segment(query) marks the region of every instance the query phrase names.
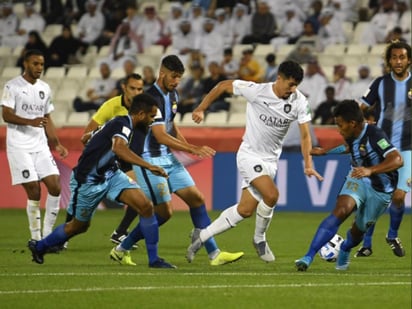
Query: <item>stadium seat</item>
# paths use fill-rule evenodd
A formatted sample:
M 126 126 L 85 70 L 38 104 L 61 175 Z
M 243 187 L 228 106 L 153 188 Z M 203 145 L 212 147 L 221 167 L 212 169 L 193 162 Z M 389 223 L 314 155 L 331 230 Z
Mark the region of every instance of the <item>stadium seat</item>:
M 51 113 L 51 115 L 52 119 L 56 127 L 62 127 L 66 125 L 67 121 L 67 111 L 65 110 L 56 110 Z
M 385 44 L 376 44 L 372 46 L 371 46 L 369 54 L 375 56 L 383 57 L 385 50 L 387 45 Z
M 19 67 L 14 67 L 16 66 L 10 67 L 12 66 L 8 66 L 3 68 L 1 75 L 2 78 L 10 79 L 16 77 L 22 73 L 22 69 Z
M 204 125 L 204 121 L 203 120 L 200 124 L 196 124 L 192 119 L 192 114 L 190 113 L 186 113 L 185 115 L 184 113 L 182 120 L 179 122 L 178 123 L 179 126 L 186 127 L 193 127 L 200 126 Z M 177 115 L 176 117 L 178 117 Z
M 275 50 L 273 45 L 269 44 L 258 44 L 255 49 L 254 51 L 254 55 L 257 57 L 261 57 L 265 58 L 269 53 L 275 53 Z
M 5 46 L 0 46 L 0 67 L 13 66 L 16 64 L 15 60 L 12 53 L 13 49 L 11 47 Z
M 44 77 L 48 79 L 62 79 L 65 77 L 66 73 L 66 68 L 62 67 L 51 67 L 47 69 L 44 74 Z
M 324 55 L 344 55 L 346 50 L 346 45 L 342 44 L 330 44 L 325 47 L 321 54 Z
M 88 74 L 87 77 L 89 79 L 100 78 L 101 76 L 100 72 L 100 68 L 97 66 L 94 67 L 90 69 Z
M 64 78 L 66 79 L 62 79 L 59 85 L 59 90 L 62 89 L 68 89 L 72 91 L 77 94 L 84 84 L 85 80 L 85 78 L 74 79 L 72 78 Z
M 369 51 L 369 46 L 361 44 L 348 44 L 347 47 L 346 54 L 349 55 L 361 56 L 363 57 L 368 55 Z
M 98 50 L 97 55 L 98 58 L 103 58 L 108 56 L 110 51 L 110 46 L 108 45 L 104 45 L 106 46 L 103 46 Z
M 232 49 L 233 49 L 233 54 L 234 58 L 238 59 L 242 56 L 242 52 L 247 49 L 253 49 L 253 45 L 249 44 L 237 44 L 235 45 L 234 45 Z
M 145 54 L 159 57 L 159 58 L 163 56 L 164 52 L 164 47 L 161 45 L 157 45 L 153 44 L 145 48 L 144 53 Z
M 247 103 L 246 99 L 241 96 L 232 96 L 224 99 L 229 102 L 230 102 L 230 113 L 240 112 L 245 113 L 246 111 L 246 107 Z
M 353 36 L 352 43 L 355 44 L 363 44 L 362 39 L 362 37 L 366 27 L 368 27 L 369 23 L 370 22 L 358 22 L 355 27 L 353 32 Z
M 246 123 L 246 113 L 244 112 L 231 112 L 228 119 L 227 126 L 234 127 L 244 127 Z
M 228 118 L 228 114 L 230 114 L 226 111 L 221 111 L 217 112 L 212 112 L 207 114 L 204 123 L 205 121 L 205 126 L 216 126 L 220 127 L 222 126 L 226 126 Z
M 84 127 L 88 124 L 90 117 L 90 116 L 89 112 L 71 112 L 68 117 L 67 120 L 67 126 L 80 126 Z
M 81 80 L 87 78 L 88 74 L 88 70 L 87 66 L 81 65 L 79 66 L 70 66 L 66 74 L 66 78 L 71 79 L 79 79 Z

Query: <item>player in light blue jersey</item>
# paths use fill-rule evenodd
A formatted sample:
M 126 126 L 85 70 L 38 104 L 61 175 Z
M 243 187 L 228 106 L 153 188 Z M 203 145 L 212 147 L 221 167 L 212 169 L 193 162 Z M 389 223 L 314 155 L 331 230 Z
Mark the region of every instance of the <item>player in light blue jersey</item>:
M 140 220 L 139 224 L 142 232 L 145 237 L 149 263 L 150 268 L 175 268 L 175 266 L 168 263 L 158 256 L 158 240 L 159 236 L 158 225 L 154 212 L 153 205 L 146 197 L 135 181 L 126 175 L 119 167 L 120 161 L 138 165 L 148 169 L 154 174 L 167 178 L 167 173 L 160 167 L 148 163 L 128 148 L 132 136 L 140 135 L 142 143 L 149 126 L 153 121 L 157 112 L 157 103 L 150 95 L 140 94 L 134 98 L 128 115 L 116 117 L 95 132 L 87 144 L 80 157 L 77 165 L 73 170 L 70 183 L 71 195 L 68 212 L 72 216 L 71 220 L 56 227 L 52 233 L 42 240 L 30 240 L 28 246 L 32 253 L 33 261 L 39 264 L 44 264 L 44 256 L 50 247 L 61 245 L 76 235 L 87 231 L 98 204 L 106 197 L 110 199 L 122 202 L 136 209 L 140 215 Z M 130 260 L 130 252 L 123 252 L 117 256 L 117 260 Z M 143 131 L 141 135 L 138 131 Z
M 183 165 L 176 159 L 171 149 L 187 152 L 205 158 L 214 156 L 215 151 L 207 146 L 198 146 L 188 143 L 179 130 L 174 120 L 179 102 L 179 98 L 176 89 L 184 72 L 184 66 L 176 55 L 169 55 L 162 59 L 161 65 L 157 81 L 146 93 L 150 94 L 156 99 L 158 106 L 158 113 L 145 141 L 142 157 L 151 164 L 158 165 L 164 168 L 168 174 L 168 179 L 163 178 L 137 166 L 133 167 L 140 185 L 148 198 L 152 200 L 154 205 L 158 224 L 161 225 L 168 221 L 172 214 L 171 194 L 175 192 L 189 207 L 191 219 L 195 228 L 204 228 L 211 222 L 207 213 L 203 195 L 196 186 L 191 176 Z M 213 237 L 206 245 L 211 266 L 221 265 L 235 261 L 243 256 L 243 252 L 232 253 L 220 251 Z M 118 253 L 130 250 L 135 243 L 145 236 L 137 225 L 122 242 L 111 251 L 112 257 Z
M 352 100 L 346 100 L 339 103 L 334 110 L 334 117 L 340 133 L 345 139 L 347 146 L 347 150 L 350 154 L 352 167 L 347 176 L 340 192 L 334 209 L 330 215 L 321 222 L 313 238 L 308 251 L 305 256 L 295 261 L 297 271 L 306 271 L 313 261 L 315 255 L 337 232 L 340 225 L 356 210 L 355 219 L 347 234 L 347 239 L 342 243 L 337 260 L 336 269 L 341 270 L 347 270 L 349 263 L 349 256 L 350 250 L 361 242 L 366 231 L 371 225 L 375 224 L 377 220 L 385 211 L 389 205 L 398 180 L 398 174 L 397 169 L 402 166 L 403 161 L 399 152 L 390 141 L 382 129 L 366 123 L 358 103 Z M 319 155 L 326 153 L 324 149 L 318 148 L 312 152 Z
M 390 224 L 386 239 L 394 254 L 399 257 L 403 257 L 405 252 L 400 239 L 398 233 L 405 209 L 405 198 L 411 187 L 411 117 L 412 113 L 411 109 L 412 99 L 412 79 L 410 70 L 411 60 L 411 46 L 403 42 L 396 41 L 389 44 L 385 52 L 385 63 L 390 72 L 378 78 L 374 81 L 361 99 L 363 109 L 370 108 L 369 114 L 372 114 L 377 126 L 382 128 L 389 138 L 392 144 L 399 149 L 404 161 L 404 165 L 399 171 L 399 178 L 396 190 L 393 195 L 392 203 L 389 209 L 390 219 Z M 373 224 L 366 233 L 362 247 L 356 252 L 355 257 L 366 257 L 372 255 L 372 237 L 375 226 Z

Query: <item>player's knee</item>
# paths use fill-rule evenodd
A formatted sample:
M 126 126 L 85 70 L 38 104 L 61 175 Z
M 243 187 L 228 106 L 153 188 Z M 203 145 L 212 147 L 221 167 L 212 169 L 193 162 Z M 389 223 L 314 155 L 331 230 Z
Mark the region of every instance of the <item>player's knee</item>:
M 138 211 L 141 216 L 146 218 L 149 217 L 153 216 L 154 212 L 153 205 L 149 200 L 145 200 L 147 201 L 141 203 L 141 205 L 139 205 L 139 211 Z
M 274 190 L 270 190 L 270 191 L 264 194 L 263 199 L 264 203 L 270 207 L 276 205 L 277 202 L 279 197 L 279 193 L 277 189 L 275 188 Z

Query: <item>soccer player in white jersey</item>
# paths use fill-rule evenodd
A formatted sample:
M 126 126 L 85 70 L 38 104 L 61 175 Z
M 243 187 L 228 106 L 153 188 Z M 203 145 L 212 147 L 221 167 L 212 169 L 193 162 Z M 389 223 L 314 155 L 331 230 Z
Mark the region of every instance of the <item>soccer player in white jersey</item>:
M 256 209 L 256 222 L 253 243 L 258 255 L 263 261 L 270 262 L 276 260 L 266 241 L 266 232 L 272 219 L 273 211 L 279 197 L 279 193 L 274 180 L 284 138 L 292 121 L 297 120 L 300 128 L 302 154 L 304 159 L 304 174 L 310 177 L 315 176 L 319 181 L 324 179 L 313 167 L 310 153 L 312 145 L 309 128 L 311 120 L 311 112 L 308 102 L 305 97 L 297 88 L 303 77 L 303 71 L 298 63 L 291 61 L 286 61 L 280 64 L 277 79 L 272 83 L 257 83 L 240 80 L 228 80 L 220 82 L 203 100 L 199 106 L 193 111 L 192 118 L 196 123 L 200 123 L 204 117 L 204 112 L 212 102 L 224 92 L 242 96 L 248 100 L 246 128 L 242 143 L 237 154 L 237 165 L 240 174 L 243 178 L 241 199 L 238 204 L 224 210 L 219 217 L 204 229 L 194 229 L 191 245 L 187 249 L 186 259 L 190 262 L 194 259 L 196 253 L 206 240 L 235 226 L 244 219 L 251 216 Z
M 62 158 L 68 155 L 67 149 L 60 143 L 50 114 L 54 109 L 51 99 L 51 90 L 48 84 L 39 79 L 44 67 L 44 56 L 39 50 L 28 50 L 24 56 L 24 74 L 5 83 L 1 101 L 3 118 L 7 125 L 7 154 L 13 185 L 21 184 L 27 195 L 27 213 L 32 240 L 39 240 L 50 233 L 56 220 L 59 209 L 61 187 L 60 186 L 59 172 L 48 145 L 53 145 Z M 44 183 L 48 191 L 45 208 L 45 213 L 42 234 L 41 228 L 40 199 L 41 195 L 40 180 Z

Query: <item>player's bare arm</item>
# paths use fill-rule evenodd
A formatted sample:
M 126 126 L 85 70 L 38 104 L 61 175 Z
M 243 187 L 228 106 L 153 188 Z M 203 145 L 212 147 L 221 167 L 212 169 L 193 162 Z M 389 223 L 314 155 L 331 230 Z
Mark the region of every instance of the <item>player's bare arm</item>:
M 204 112 L 211 104 L 213 102 L 222 94 L 226 92 L 230 94 L 233 94 L 233 80 L 226 80 L 220 82 L 204 97 L 202 101 L 199 105 L 192 113 L 192 118 L 195 123 L 200 123 L 204 118 Z
M 323 178 L 313 167 L 312 157 L 310 153 L 312 148 L 312 143 L 310 134 L 309 129 L 309 122 L 305 122 L 307 123 L 299 124 L 299 125 L 301 140 L 301 147 L 302 155 L 304 159 L 304 171 L 305 175 L 310 176 L 308 177 L 314 176 L 320 181 L 324 180 L 323 179 Z
M 85 145 L 91 137 L 92 136 L 92 132 L 97 129 L 99 125 L 95 120 L 91 119 L 85 129 L 83 134 L 81 138 L 81 142 Z
M 152 128 L 152 132 L 156 139 L 159 143 L 167 146 L 172 149 L 184 151 L 198 156 L 202 158 L 205 158 L 214 156 L 216 152 L 215 150 L 207 146 L 198 146 L 187 143 L 180 140 L 174 137 L 167 133 L 164 125 L 153 125 Z
M 48 140 L 51 145 L 54 145 L 55 149 L 59 154 L 61 158 L 66 158 L 68 154 L 68 152 L 67 148 L 63 146 L 60 142 L 58 137 L 56 133 L 56 129 L 53 121 L 49 114 L 46 114 L 45 117 L 47 120 L 46 124 L 44 125 L 46 133 Z
M 387 154 L 384 161 L 379 164 L 369 167 L 354 167 L 351 176 L 354 178 L 370 177 L 373 174 L 377 174 L 390 172 L 395 170 L 403 166 L 403 161 L 402 157 L 398 151 L 394 150 Z
M 128 143 L 124 139 L 120 137 L 114 137 L 112 140 L 112 150 L 116 155 L 120 159 L 131 164 L 138 165 L 149 170 L 154 174 L 160 176 L 167 177 L 167 174 L 161 167 L 152 165 L 144 160 L 139 156 L 129 149 Z
M 35 127 L 43 127 L 47 125 L 48 119 L 47 117 L 38 117 L 33 119 L 29 119 L 21 117 L 15 114 L 14 110 L 11 108 L 4 106 L 2 108 L 2 112 L 3 120 L 8 123 L 19 125 L 27 125 Z

